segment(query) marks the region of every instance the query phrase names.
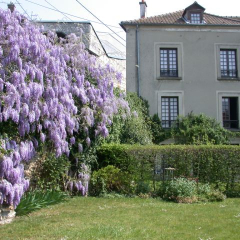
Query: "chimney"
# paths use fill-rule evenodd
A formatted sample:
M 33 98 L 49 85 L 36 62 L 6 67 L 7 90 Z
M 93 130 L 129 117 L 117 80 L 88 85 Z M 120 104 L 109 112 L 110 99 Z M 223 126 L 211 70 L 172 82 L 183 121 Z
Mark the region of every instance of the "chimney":
M 147 5 L 145 1 L 143 0 L 141 1 L 143 2 L 139 2 L 140 6 L 140 16 L 141 18 L 145 18 L 146 16 Z
M 9 8 L 12 13 L 15 9 L 15 6 L 11 1 L 8 5 L 8 10 Z

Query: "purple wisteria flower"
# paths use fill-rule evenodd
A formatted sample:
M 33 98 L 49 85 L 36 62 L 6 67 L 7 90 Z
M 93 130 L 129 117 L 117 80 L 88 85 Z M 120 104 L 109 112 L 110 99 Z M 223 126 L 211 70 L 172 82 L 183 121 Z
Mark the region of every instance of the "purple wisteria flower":
M 0 199 L 12 205 L 17 206 L 24 192 L 28 187 L 29 181 L 23 176 L 22 162 L 32 159 L 38 146 L 38 141 L 51 143 L 58 157 L 64 154 L 69 155 L 71 146 L 77 142 L 79 155 L 83 152 L 83 145 L 89 147 L 94 139 L 90 138 L 92 130 L 96 130 L 96 136 L 108 137 L 108 127 L 112 122 L 113 115 L 117 113 L 119 108 L 128 109 L 128 104 L 122 97 L 118 98 L 113 95 L 113 81 L 121 79 L 121 74 L 117 72 L 109 65 L 104 66 L 98 59 L 86 50 L 80 37 L 72 34 L 67 37 L 67 41 L 63 41 L 59 44 L 55 44 L 56 33 L 50 32 L 45 36 L 42 28 L 37 27 L 16 11 L 15 12 L 0 10 L 0 66 L 0 122 L 13 122 L 17 127 L 16 138 L 18 142 L 12 143 L 4 138 L 1 147 L 12 152 L 0 157 L 0 184 Z M 83 195 L 87 195 L 89 174 L 83 176 L 81 186 L 76 181 L 75 185 Z

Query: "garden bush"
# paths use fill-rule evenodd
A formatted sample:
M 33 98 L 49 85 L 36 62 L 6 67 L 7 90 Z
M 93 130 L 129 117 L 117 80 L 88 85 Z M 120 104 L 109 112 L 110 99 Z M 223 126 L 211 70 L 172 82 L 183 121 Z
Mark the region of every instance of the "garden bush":
M 207 183 L 203 184 L 199 183 L 197 187 L 197 194 L 201 196 L 201 195 L 205 196 L 211 193 L 211 188 L 210 184 Z
M 150 123 L 151 125 L 151 119 L 148 112 L 148 102 L 140 97 L 138 97 L 136 93 L 127 92 L 125 99 L 128 103 L 130 110 L 130 114 L 126 114 L 126 111 L 120 108 L 118 114 L 115 114 L 113 118 L 113 123 L 110 128 L 109 137 L 105 141 L 109 143 L 134 144 L 143 144 L 143 145 L 152 143 L 152 137 L 153 139 Z M 116 89 L 115 93 L 117 96 L 121 94 Z M 125 114 L 125 118 L 121 117 Z
M 196 115 L 191 113 L 184 117 L 179 117 L 176 124 L 171 130 L 173 136 L 177 144 L 193 144 L 197 145 L 208 144 L 229 144 L 229 138 L 232 134 L 231 132 L 225 129 L 213 118 L 211 118 L 203 114 Z
M 222 192 L 218 190 L 212 189 L 211 188 L 209 184 L 198 184 L 196 180 L 189 179 L 181 177 L 179 178 L 174 178 L 173 180 L 164 182 L 159 190 L 159 194 L 163 199 L 173 201 L 180 203 L 191 203 L 205 201 L 203 202 L 210 201 L 210 202 L 217 201 L 223 201 L 226 197 Z
M 52 152 L 45 152 L 45 153 L 40 154 L 38 159 L 35 163 L 36 165 L 32 173 L 31 180 L 31 188 L 32 188 L 40 189 L 45 190 L 43 189 L 62 190 L 63 192 L 65 184 L 68 177 L 68 173 L 70 165 L 70 163 L 68 159 L 65 155 L 58 157 Z
M 151 173 L 152 166 L 151 162 L 147 161 L 141 161 L 133 155 L 129 154 L 127 149 L 131 150 L 129 149 L 133 146 L 132 145 L 122 144 L 105 144 L 100 147 L 99 147 L 97 151 L 98 167 L 99 168 L 105 167 L 109 165 L 114 165 L 114 166 L 131 175 L 132 179 L 134 180 L 136 184 L 140 182 L 148 181 L 152 179 L 152 171 Z M 133 145 L 136 146 L 142 146 L 140 145 Z
M 136 183 L 136 187 L 135 192 L 136 195 L 145 194 L 150 194 L 152 190 L 150 185 L 149 182 L 140 181 Z
M 176 179 L 169 181 L 168 181 L 164 183 L 162 188 L 161 189 L 160 195 L 163 199 L 177 201 L 177 202 L 181 201 L 183 202 L 185 198 L 189 203 L 189 201 L 193 202 L 197 200 L 196 196 L 197 194 L 197 186 L 195 181 L 186 179 L 187 178 L 176 178 Z
M 225 191 L 227 196 L 230 197 L 235 197 L 240 198 L 240 181 L 236 182 L 229 188 L 225 190 L 227 191 Z
M 97 156 L 97 163 L 98 165 L 93 168 L 93 170 L 97 170 L 101 168 L 105 167 L 109 165 L 113 165 L 118 168 L 119 168 L 123 171 L 130 171 L 130 169 L 134 163 L 135 162 L 135 158 L 131 157 L 128 153 L 127 155 L 126 149 L 130 147 L 132 145 L 120 144 L 116 144 L 110 143 L 112 144 L 104 144 L 98 147 L 96 152 Z
M 107 165 L 109 166 L 99 169 L 98 171 L 94 171 L 92 174 L 90 184 L 90 194 L 93 196 L 97 196 L 106 194 L 110 193 L 129 194 L 133 192 L 132 179 L 130 175 L 126 172 L 121 171 L 120 169 L 111 165 Z
M 206 195 L 207 200 L 211 202 L 220 201 L 222 201 L 226 199 L 226 195 L 221 192 L 222 191 L 216 190 L 211 191 L 209 194 Z
M 158 144 L 160 143 L 166 139 L 170 138 L 172 136 L 171 129 L 166 129 L 162 128 L 161 121 L 158 116 L 159 115 L 155 114 L 151 117 L 150 125 L 152 133 L 153 138 L 152 141 L 154 144 Z

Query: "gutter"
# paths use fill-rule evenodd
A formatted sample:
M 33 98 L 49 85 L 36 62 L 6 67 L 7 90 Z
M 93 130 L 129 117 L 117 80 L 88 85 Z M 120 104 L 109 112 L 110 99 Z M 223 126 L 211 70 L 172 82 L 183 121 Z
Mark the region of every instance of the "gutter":
M 208 24 L 204 23 L 200 24 L 183 24 L 165 23 L 137 23 L 121 22 L 120 25 L 124 30 L 126 33 L 126 27 L 124 26 L 140 26 L 138 25 L 147 26 L 171 26 L 185 27 L 190 27 L 194 26 L 194 27 L 198 26 L 207 28 L 208 27 L 224 27 L 239 28 L 240 26 L 240 24 L 229 25 L 225 24 Z M 235 20 L 236 22 L 240 22 L 240 21 Z

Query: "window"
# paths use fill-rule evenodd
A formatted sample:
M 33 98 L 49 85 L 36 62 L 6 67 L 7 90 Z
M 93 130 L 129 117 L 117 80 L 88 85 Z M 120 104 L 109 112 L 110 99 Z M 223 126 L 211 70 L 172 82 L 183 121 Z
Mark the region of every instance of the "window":
M 232 78 L 237 78 L 237 71 L 236 54 L 236 50 L 230 49 L 221 49 L 220 52 L 220 63 L 221 77 Z
M 238 97 L 223 97 L 222 100 L 222 111 L 223 127 L 227 128 L 236 129 L 237 129 L 239 125 L 238 116 Z
M 200 13 L 191 13 L 190 18 L 190 22 L 194 24 L 200 24 L 201 22 L 201 17 Z
M 161 115 L 162 127 L 165 128 L 169 128 L 176 122 L 178 115 L 178 97 L 162 97 L 161 100 Z
M 177 49 L 167 49 L 161 48 L 160 51 L 160 77 L 178 77 L 177 59 Z
M 183 79 L 183 43 L 177 42 L 155 42 L 154 45 L 154 78 L 157 80 L 167 81 L 172 80 L 178 81 Z M 159 105 L 159 109 L 160 107 L 162 105 Z

